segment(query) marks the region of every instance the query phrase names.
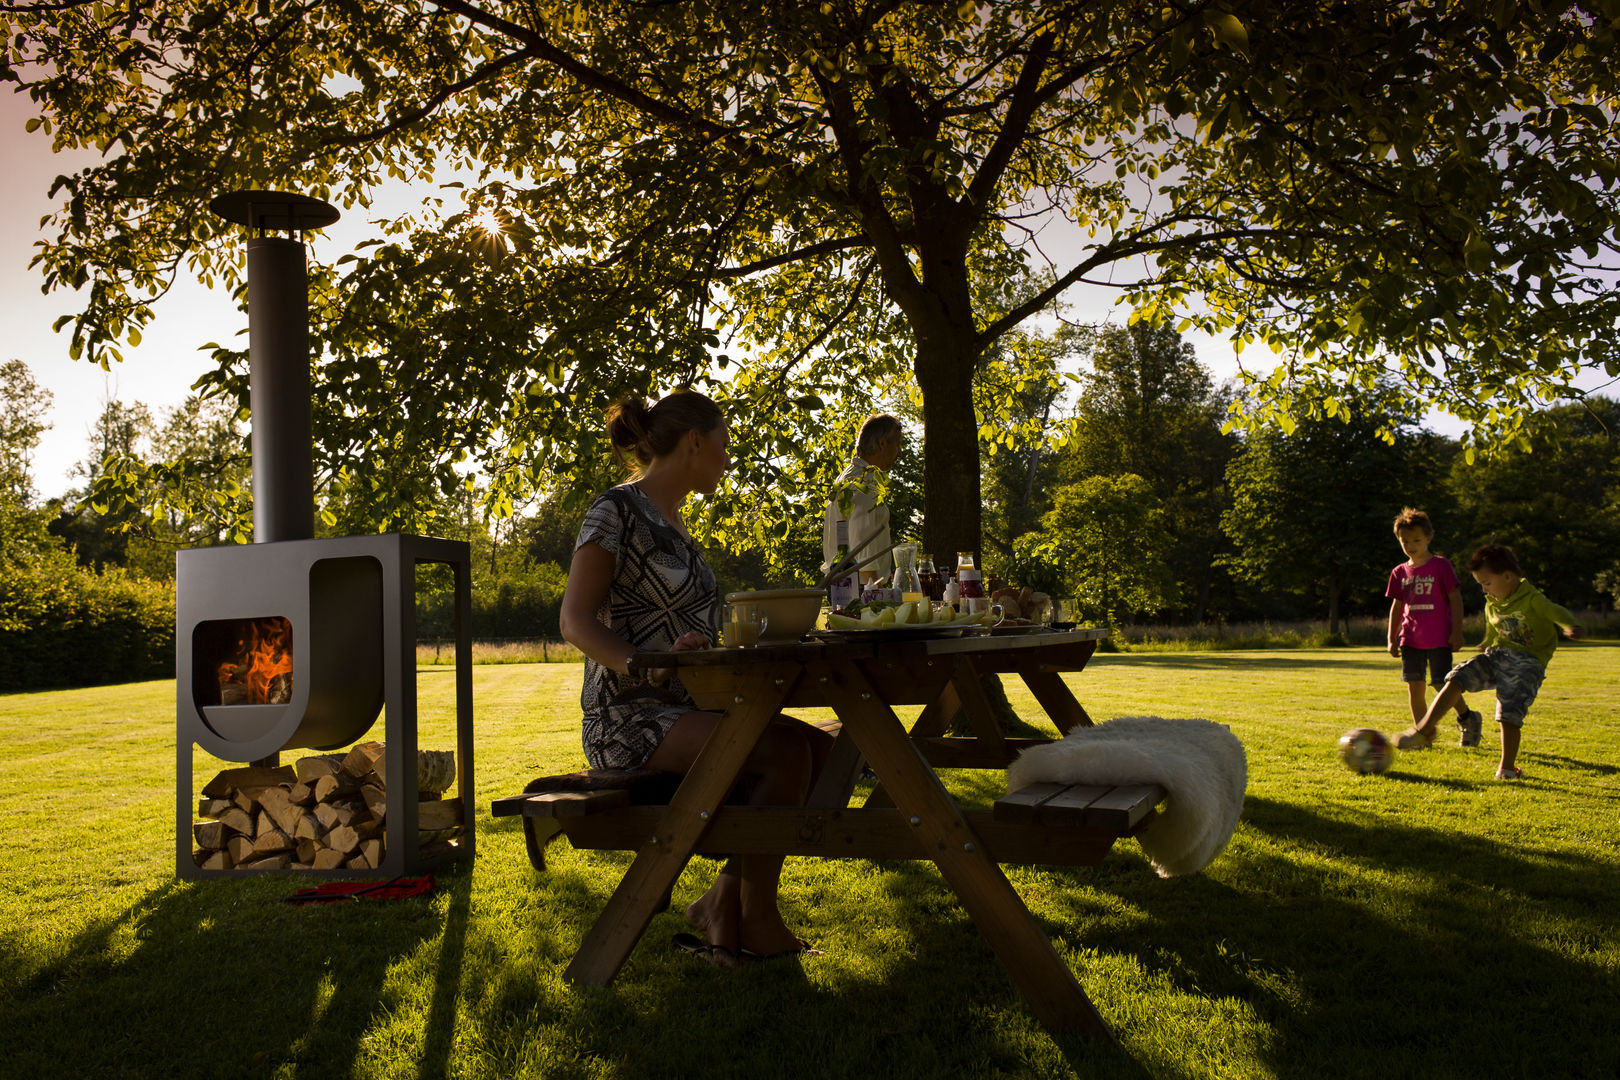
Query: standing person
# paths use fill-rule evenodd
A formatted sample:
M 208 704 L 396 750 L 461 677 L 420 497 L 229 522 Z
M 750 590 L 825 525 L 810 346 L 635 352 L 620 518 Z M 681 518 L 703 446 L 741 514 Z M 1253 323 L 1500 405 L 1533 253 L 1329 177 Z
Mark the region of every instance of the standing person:
M 1459 581 L 1450 560 L 1429 550 L 1435 530 L 1427 513 L 1407 506 L 1394 519 L 1394 533 L 1408 560 L 1391 570 L 1385 596 L 1392 599 L 1388 624 L 1388 650 L 1402 662 L 1402 678 L 1406 682 L 1412 723 L 1419 724 L 1427 712 L 1425 673 L 1433 687 L 1440 688 L 1452 667 L 1453 653 L 1463 649 L 1463 609 Z M 1455 707 L 1462 732 L 1460 746 L 1478 745 L 1483 717 L 1469 708 L 1459 694 Z
M 1421 721 L 1414 728 L 1396 737 L 1397 748 L 1406 749 L 1432 744 L 1440 718 L 1463 693 L 1495 688 L 1497 699 L 1496 716 L 1501 726 L 1502 747 L 1497 779 L 1522 780 L 1524 773 L 1516 764 L 1524 719 L 1544 680 L 1546 668 L 1557 646 L 1560 629 L 1572 640 L 1585 634 L 1570 612 L 1549 600 L 1524 578 L 1517 557 L 1508 546 L 1492 543 L 1476 549 L 1467 566 L 1486 594 L 1486 630 L 1477 655 L 1454 668 Z
M 591 768 L 646 768 L 686 774 L 720 716 L 700 710 L 669 668 L 632 675 L 628 661 L 638 651 L 681 651 L 708 647 L 716 638 L 721 614 L 715 578 L 685 525 L 680 511 L 689 494 L 712 494 L 729 465 L 727 427 L 719 408 L 701 393 L 677 391 L 649 408 L 642 398 L 632 396 L 610 410 L 607 428 L 614 449 L 633 471 L 631 480 L 598 496 L 585 515 L 571 563 L 561 609 L 562 635 L 586 655 L 582 695 L 584 749 Z M 750 855 L 729 860 L 711 888 L 685 911 L 687 919 L 708 941 L 693 950 L 720 966 L 735 967 L 747 958 L 805 951 L 805 945 L 786 927 L 776 905 L 783 857 Z M 743 770 L 750 805 L 803 805 L 832 741 L 828 734 L 781 715 L 766 728 Z
M 836 522 L 841 519 L 847 521 L 848 542 L 852 545 L 874 537 L 861 551 L 850 551 L 857 557 L 887 548 L 891 543 L 888 506 L 877 500 L 886 475 L 903 449 L 904 430 L 896 417 L 884 413 L 870 415 L 862 424 L 851 461 L 836 480 L 830 494 L 824 522 L 824 569 L 830 568 L 837 557 Z M 860 578 L 863 585 L 875 580 L 887 580 L 891 571 L 891 556 L 886 552 L 861 571 Z

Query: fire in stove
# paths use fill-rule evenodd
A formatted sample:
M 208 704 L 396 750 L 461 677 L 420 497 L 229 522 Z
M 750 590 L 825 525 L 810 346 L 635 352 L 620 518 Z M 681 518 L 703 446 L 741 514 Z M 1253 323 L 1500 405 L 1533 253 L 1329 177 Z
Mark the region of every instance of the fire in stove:
M 219 705 L 287 704 L 291 700 L 293 675 L 292 630 L 287 618 L 277 617 L 235 621 L 235 641 L 230 653 L 218 666 Z

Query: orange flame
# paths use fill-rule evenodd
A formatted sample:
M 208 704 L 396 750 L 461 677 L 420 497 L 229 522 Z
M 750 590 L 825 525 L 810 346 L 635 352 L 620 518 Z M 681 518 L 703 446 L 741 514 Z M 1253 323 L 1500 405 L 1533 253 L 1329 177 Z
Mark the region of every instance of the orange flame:
M 218 679 L 222 689 L 229 683 L 245 687 L 245 704 L 285 703 L 290 692 L 290 679 L 293 667 L 291 651 L 291 626 L 285 618 L 271 617 L 244 621 L 245 635 L 238 639 L 234 654 L 219 664 Z M 289 677 L 278 686 L 271 685 L 284 675 Z

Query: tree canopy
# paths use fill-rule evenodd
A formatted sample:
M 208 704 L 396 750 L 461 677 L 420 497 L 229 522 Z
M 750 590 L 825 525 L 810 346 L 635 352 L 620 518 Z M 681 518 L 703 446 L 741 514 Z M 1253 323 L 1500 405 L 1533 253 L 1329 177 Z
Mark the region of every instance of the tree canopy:
M 1534 403 L 1570 396 L 1583 369 L 1617 373 L 1615 36 L 1620 0 L 1372 3 L 1275 0 L 942 3 L 907 0 L 832 0 L 818 4 L 357 0 L 0 0 L 7 34 L 0 74 L 32 95 L 57 146 L 101 148 L 105 162 L 57 181 L 62 206 L 37 258 L 48 288 L 86 288 L 84 310 L 69 319 L 74 357 L 117 359 L 176 272 L 239 287 L 240 237 L 204 210 L 208 198 L 231 189 L 291 187 L 376 215 L 377 243 L 314 274 L 319 453 L 328 490 L 387 519 L 433 486 L 448 491 L 469 458 L 483 468 L 496 512 L 548 485 L 577 486 L 601 474 L 596 418 L 615 395 L 694 382 L 723 400 L 746 452 L 700 528 L 743 546 L 768 546 L 812 514 L 875 387 L 911 385 L 922 398 L 927 547 L 979 550 L 981 484 L 973 380 L 997 341 L 1072 289 L 1121 289 L 1140 314 L 1272 346 L 1286 360 L 1251 389 L 1257 420 L 1328 414 L 1391 365 L 1410 394 L 1469 419 L 1482 440 L 1517 439 Z M 389 178 L 447 185 L 409 214 L 385 214 L 373 200 Z M 246 399 L 243 356 L 222 347 L 210 389 Z M 1009 283 L 1042 269 L 1050 283 L 1008 306 Z

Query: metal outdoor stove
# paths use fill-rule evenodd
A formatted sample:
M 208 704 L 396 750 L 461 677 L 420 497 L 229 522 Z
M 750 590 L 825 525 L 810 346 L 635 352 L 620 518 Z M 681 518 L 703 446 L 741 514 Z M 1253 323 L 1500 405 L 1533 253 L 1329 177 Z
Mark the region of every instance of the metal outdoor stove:
M 313 539 L 313 478 L 310 429 L 311 376 L 307 334 L 307 285 L 302 240 L 259 235 L 248 241 L 254 544 L 183 550 L 177 553 L 176 646 L 177 702 L 177 869 L 182 879 L 248 874 L 256 870 L 202 869 L 193 858 L 192 828 L 199 795 L 193 780 L 195 746 L 226 762 L 276 764 L 283 749 L 334 750 L 362 739 L 382 711 L 386 797 L 383 859 L 375 869 L 300 870 L 316 876 L 398 876 L 474 855 L 469 547 L 467 543 L 400 533 Z M 419 797 L 415 635 L 416 574 L 419 563 L 448 563 L 454 574 L 456 662 L 456 788 L 464 814 L 459 842 L 453 851 L 424 858 L 418 845 Z M 294 194 L 254 191 L 221 196 L 211 205 L 222 217 L 254 229 L 298 231 L 330 224 L 339 216 L 327 203 Z M 269 636 L 280 668 L 226 681 L 221 673 L 244 661 L 245 642 L 259 632 Z

